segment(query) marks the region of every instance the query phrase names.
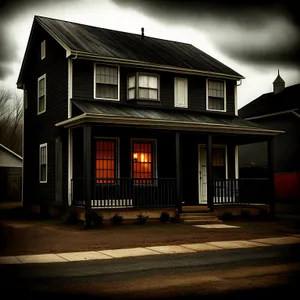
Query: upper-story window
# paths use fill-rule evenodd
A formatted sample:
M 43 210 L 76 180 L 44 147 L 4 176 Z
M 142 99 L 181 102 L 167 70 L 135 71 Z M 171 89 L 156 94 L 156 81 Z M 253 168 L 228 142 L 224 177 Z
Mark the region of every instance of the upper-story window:
M 187 108 L 188 106 L 188 80 L 185 78 L 174 78 L 174 106 L 176 107 L 180 107 Z
M 45 74 L 38 78 L 38 92 L 37 90 L 38 95 L 37 108 L 37 113 L 40 114 L 46 111 L 46 74 Z
M 138 73 L 136 74 L 128 77 L 128 86 L 127 84 L 128 91 L 127 96 L 129 100 L 132 99 L 150 100 L 159 101 L 159 79 L 158 75 L 152 74 L 148 74 Z
M 119 67 L 117 66 L 102 65 L 96 64 L 95 67 L 95 83 L 94 98 L 98 99 L 115 100 L 119 100 Z
M 222 111 L 226 111 L 226 85 L 225 81 L 221 80 L 207 80 L 207 104 L 206 106 L 207 110 Z
M 44 40 L 41 44 L 41 60 L 43 60 L 46 56 L 46 40 Z

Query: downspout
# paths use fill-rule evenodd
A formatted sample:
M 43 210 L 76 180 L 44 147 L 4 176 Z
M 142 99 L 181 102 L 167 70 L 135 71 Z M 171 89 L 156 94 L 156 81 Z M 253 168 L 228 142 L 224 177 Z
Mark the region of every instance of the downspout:
M 72 129 L 69 128 L 68 131 L 68 205 L 72 205 L 72 189 L 73 169 L 73 134 Z M 75 56 L 75 57 L 70 56 L 68 60 L 68 119 L 72 117 L 72 105 L 71 100 L 73 96 L 73 60 L 78 58 L 77 57 L 77 52 Z

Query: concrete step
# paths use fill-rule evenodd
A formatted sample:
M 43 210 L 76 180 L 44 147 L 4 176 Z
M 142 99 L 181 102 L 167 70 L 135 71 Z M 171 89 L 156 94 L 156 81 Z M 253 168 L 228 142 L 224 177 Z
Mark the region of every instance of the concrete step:
M 215 215 L 213 212 L 202 212 L 200 213 L 193 212 L 189 213 L 184 213 L 180 214 L 180 221 L 186 224 L 218 224 L 222 223 Z
M 216 216 L 199 216 L 193 215 L 195 216 L 183 216 L 185 217 L 180 216 L 180 219 L 185 220 L 197 219 L 206 220 L 215 220 L 217 219 Z
M 194 219 L 187 219 L 189 220 L 184 220 L 183 223 L 186 224 L 202 225 L 211 224 L 218 224 L 222 223 L 221 221 L 217 219 L 218 220 L 210 220 Z
M 208 207 L 206 205 L 204 206 L 184 206 L 182 207 L 182 211 L 183 213 L 187 213 L 191 212 L 189 213 L 196 212 L 194 213 L 208 212 L 210 211 Z
M 194 213 L 181 213 L 180 216 L 182 217 L 195 216 L 204 217 L 211 216 L 215 216 L 215 214 L 211 212 L 205 213 L 198 213 L 192 212 Z

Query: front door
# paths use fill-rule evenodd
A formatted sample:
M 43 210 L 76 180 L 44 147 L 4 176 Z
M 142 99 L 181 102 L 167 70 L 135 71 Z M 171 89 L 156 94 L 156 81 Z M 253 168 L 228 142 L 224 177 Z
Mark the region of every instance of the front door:
M 207 204 L 207 178 L 206 151 L 206 146 L 200 146 L 199 149 L 199 153 L 198 172 L 198 177 L 199 185 L 198 183 L 199 189 L 199 204 Z
M 199 145 L 198 168 L 198 176 L 199 198 L 199 204 L 207 204 L 207 168 L 206 149 L 206 145 Z M 212 146 L 212 165 L 213 163 L 212 170 L 214 179 L 223 179 L 227 178 L 227 163 L 226 146 Z

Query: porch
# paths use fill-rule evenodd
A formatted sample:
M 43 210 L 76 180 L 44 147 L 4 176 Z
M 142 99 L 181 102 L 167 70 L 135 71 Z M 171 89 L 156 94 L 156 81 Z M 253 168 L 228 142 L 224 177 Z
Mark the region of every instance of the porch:
M 160 210 L 171 208 L 181 213 L 183 206 L 205 205 L 213 212 L 216 205 L 228 205 L 254 203 L 266 203 L 270 206 L 271 212 L 275 214 L 274 196 L 273 147 L 273 137 L 281 132 L 270 129 L 262 128 L 231 115 L 184 111 L 184 113 L 168 110 L 130 106 L 122 104 L 113 106 L 109 104 L 77 101 L 76 106 L 85 113 L 57 124 L 57 126 L 64 126 L 68 131 L 68 194 L 69 205 L 84 206 L 85 210 L 96 209 L 123 209 L 150 208 Z M 256 179 L 239 178 L 238 153 L 238 146 L 268 140 L 269 169 L 268 178 Z

